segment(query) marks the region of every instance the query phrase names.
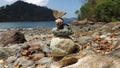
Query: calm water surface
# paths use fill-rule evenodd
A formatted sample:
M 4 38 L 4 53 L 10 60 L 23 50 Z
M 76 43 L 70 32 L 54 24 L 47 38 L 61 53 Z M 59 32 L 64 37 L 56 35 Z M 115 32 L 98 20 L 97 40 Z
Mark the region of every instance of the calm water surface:
M 53 21 L 49 21 L 45 22 L 0 22 L 0 29 L 13 28 L 29 28 L 42 27 L 54 27 L 55 26 L 55 22 Z

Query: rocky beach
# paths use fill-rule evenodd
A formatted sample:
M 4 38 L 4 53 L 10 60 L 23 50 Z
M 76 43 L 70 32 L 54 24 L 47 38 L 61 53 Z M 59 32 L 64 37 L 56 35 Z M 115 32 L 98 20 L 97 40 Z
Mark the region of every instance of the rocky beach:
M 53 58 L 51 54 L 50 47 L 51 39 L 54 37 L 51 31 L 53 29 L 48 27 L 38 28 L 32 28 L 14 29 L 0 29 L 0 68 L 74 68 L 72 67 L 77 68 L 120 68 L 120 26 L 120 22 L 115 22 L 105 23 L 99 22 L 97 23 L 93 22 L 81 23 L 77 22 L 75 25 L 71 25 L 72 28 L 74 32 L 75 33 L 70 36 L 71 37 L 74 43 L 77 47 L 77 48 L 73 53 L 66 55 L 59 60 L 53 60 Z

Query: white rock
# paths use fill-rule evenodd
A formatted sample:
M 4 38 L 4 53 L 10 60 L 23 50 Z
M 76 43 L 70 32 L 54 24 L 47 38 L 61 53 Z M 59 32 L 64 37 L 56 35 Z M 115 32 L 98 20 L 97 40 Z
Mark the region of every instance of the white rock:
M 100 38 L 102 39 L 104 39 L 108 36 L 106 35 L 101 35 Z
M 57 38 L 53 38 L 51 41 L 50 47 L 51 49 L 52 55 L 57 56 L 63 56 L 68 54 L 72 52 L 71 51 L 74 49 L 74 45 L 75 46 L 73 41 L 71 39 L 67 38 L 63 38 L 55 37 Z
M 119 38 L 112 38 L 112 42 L 113 40 L 112 45 L 116 45 L 114 46 L 118 45 L 119 40 L 117 39 Z

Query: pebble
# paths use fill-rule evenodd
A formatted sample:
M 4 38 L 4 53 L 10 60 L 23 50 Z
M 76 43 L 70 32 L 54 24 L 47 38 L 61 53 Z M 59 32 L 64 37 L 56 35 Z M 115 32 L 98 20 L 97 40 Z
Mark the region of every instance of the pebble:
M 12 63 L 14 63 L 17 59 L 18 58 L 14 56 L 10 56 L 6 61 L 7 64 Z
M 92 50 L 93 49 L 89 46 L 88 46 L 84 49 L 88 50 Z
M 38 53 L 36 54 L 31 55 L 33 56 L 33 60 L 36 61 L 40 60 L 42 58 L 46 56 L 42 53 Z
M 26 68 L 31 66 L 35 65 L 35 62 L 31 60 L 27 60 L 25 57 L 22 57 L 18 58 L 14 64 L 15 65 L 19 64 L 17 65 L 19 66 L 21 65 Z
M 22 47 L 23 49 L 27 49 L 30 48 L 30 45 L 27 43 L 23 44 Z
M 45 57 L 41 58 L 39 61 L 35 62 L 38 64 L 42 64 L 42 65 L 47 63 L 51 63 L 52 59 L 51 57 Z

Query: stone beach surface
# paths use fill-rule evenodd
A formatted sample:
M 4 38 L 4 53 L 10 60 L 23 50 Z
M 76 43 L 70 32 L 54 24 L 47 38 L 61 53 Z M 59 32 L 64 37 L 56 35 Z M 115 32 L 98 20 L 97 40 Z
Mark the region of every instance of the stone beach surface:
M 60 59 L 58 57 L 57 60 L 53 60 L 53 57 L 51 53 L 50 46 L 51 41 L 54 36 L 51 31 L 53 29 L 48 27 L 36 28 L 32 28 L 14 29 L 0 29 L 0 68 L 120 68 L 120 26 L 120 22 L 101 23 L 93 23 L 89 22 L 87 23 L 77 23 L 77 25 L 73 25 L 71 26 L 74 32 L 75 33 L 70 36 L 71 37 L 74 43 L 77 47 L 77 51 L 76 49 L 73 53 L 66 55 Z M 17 41 L 13 41 L 10 39 L 8 38 L 13 38 L 14 34 L 12 35 L 15 31 L 19 32 L 23 34 L 26 41 L 25 41 L 21 43 L 20 42 L 14 43 Z M 11 36 L 12 37 L 7 37 L 7 36 Z M 8 42 L 5 44 L 3 43 Z M 53 41 L 56 42 L 58 41 Z M 62 44 L 61 42 L 60 44 Z

